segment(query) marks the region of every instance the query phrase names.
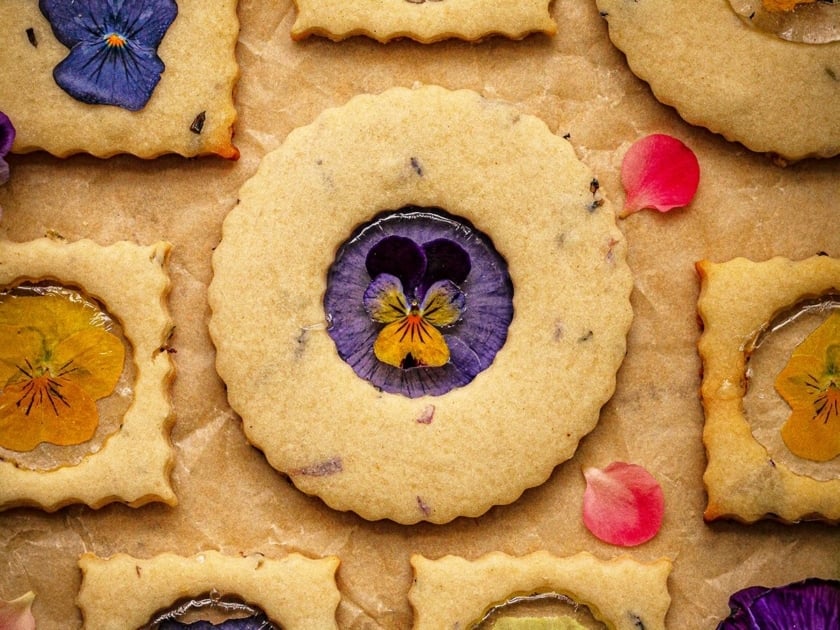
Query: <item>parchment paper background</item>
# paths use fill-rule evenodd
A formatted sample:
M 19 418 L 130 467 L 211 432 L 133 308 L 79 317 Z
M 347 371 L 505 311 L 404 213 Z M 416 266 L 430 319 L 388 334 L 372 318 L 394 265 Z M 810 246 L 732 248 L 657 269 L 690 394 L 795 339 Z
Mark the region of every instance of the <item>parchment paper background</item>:
M 208 549 L 279 556 L 294 550 L 312 556 L 334 554 L 342 558 L 337 581 L 343 597 L 338 613 L 341 628 L 410 628 L 413 616 L 406 596 L 412 579 L 408 556 L 416 551 L 432 558 L 451 553 L 474 558 L 493 549 L 520 555 L 543 548 L 562 556 L 586 549 L 606 559 L 626 552 L 638 559 L 672 558 L 670 628 L 712 628 L 726 613 L 730 592 L 754 584 L 776 585 L 814 575 L 840 578 L 840 536 L 827 524 L 704 524 L 702 412 L 698 397 L 701 364 L 694 348 L 699 332 L 695 309 L 698 285 L 693 265 L 701 257 L 719 261 L 742 255 L 759 260 L 775 255 L 803 258 L 821 251 L 840 257 L 840 232 L 836 229 L 840 188 L 840 160 L 807 161 L 784 168 L 702 129 L 692 127 L 654 99 L 646 85 L 631 75 L 621 54 L 612 47 L 593 1 L 556 0 L 551 9 L 560 29 L 554 39 L 536 35 L 518 43 L 496 38 L 477 44 L 454 41 L 424 46 L 406 40 L 383 45 L 359 37 L 338 44 L 317 38 L 294 44 L 288 35 L 296 12 L 291 0 L 241 0 L 237 140 L 242 156 L 238 162 L 169 156 L 148 162 L 125 156 L 102 160 L 80 155 L 62 161 L 41 153 L 10 157 L 12 180 L 0 190 L 0 236 L 16 241 L 34 240 L 52 229 L 70 240 L 91 238 L 105 245 L 125 238 L 146 244 L 162 239 L 173 242 L 171 311 L 178 326 L 173 341 L 178 375 L 173 387 L 176 508 L 153 504 L 136 510 L 115 504 L 96 511 L 75 505 L 50 515 L 26 508 L 0 513 L 0 597 L 10 599 L 34 589 L 38 629 L 70 629 L 82 626 L 74 600 L 81 580 L 76 558 L 86 550 L 104 557 L 120 551 L 147 558 L 164 550 L 189 555 Z M 649 132 L 670 133 L 693 147 L 703 168 L 700 190 L 691 207 L 666 215 L 644 212 L 619 222 L 629 242 L 629 262 L 635 276 L 634 321 L 616 392 L 596 430 L 584 439 L 575 458 L 558 468 L 547 483 L 477 519 L 459 519 L 445 526 L 369 523 L 350 513 L 337 513 L 297 491 L 247 443 L 214 369 L 214 351 L 207 330 L 206 288 L 211 278 L 211 254 L 241 184 L 254 173 L 262 155 L 278 146 L 293 128 L 309 123 L 324 108 L 342 104 L 354 95 L 417 82 L 472 89 L 542 118 L 559 135 L 569 134 L 578 156 L 596 172 L 604 192 L 619 207 L 623 201 L 618 168 L 630 143 Z M 664 528 L 654 541 L 627 551 L 600 543 L 585 530 L 580 516 L 584 466 L 604 466 L 616 459 L 639 463 L 651 470 L 663 486 L 667 503 Z

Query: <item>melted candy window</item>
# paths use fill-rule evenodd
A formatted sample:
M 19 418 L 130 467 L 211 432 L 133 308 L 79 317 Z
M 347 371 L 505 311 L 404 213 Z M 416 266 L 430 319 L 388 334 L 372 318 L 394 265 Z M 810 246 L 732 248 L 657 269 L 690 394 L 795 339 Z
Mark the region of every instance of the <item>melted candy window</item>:
M 606 630 L 607 626 L 594 618 L 588 607 L 580 604 L 566 596 L 552 593 L 540 593 L 515 597 L 500 605 L 492 607 L 481 621 L 473 627 L 473 630 Z
M 259 609 L 232 597 L 224 597 L 215 591 L 204 596 L 178 603 L 171 609 L 158 614 L 145 626 L 140 630 L 282 630 L 281 626 L 273 622 Z
M 836 0 L 730 0 L 731 7 L 742 19 L 753 28 L 789 41 L 813 44 L 829 43 L 840 40 L 840 1 Z
M 755 437 L 768 451 L 773 461 L 783 464 L 795 473 L 821 480 L 840 478 L 840 414 L 840 296 L 827 296 L 821 299 L 806 301 L 775 318 L 764 333 L 758 337 L 749 352 L 747 393 L 744 398 L 744 411 Z
M 513 313 L 513 289 L 504 259 L 495 250 L 489 238 L 468 223 L 436 209 L 408 207 L 400 211 L 384 214 L 359 229 L 340 249 L 329 272 L 324 304 L 331 336 L 340 355 L 358 375 L 383 391 L 409 396 L 440 395 L 467 384 L 491 364 L 505 342 Z
M 0 291 L 0 458 L 23 468 L 42 470 L 77 464 L 86 456 L 99 450 L 109 436 L 119 429 L 122 418 L 131 403 L 135 372 L 128 345 L 118 324 L 101 305 L 78 290 L 46 283 L 34 284 L 25 283 Z

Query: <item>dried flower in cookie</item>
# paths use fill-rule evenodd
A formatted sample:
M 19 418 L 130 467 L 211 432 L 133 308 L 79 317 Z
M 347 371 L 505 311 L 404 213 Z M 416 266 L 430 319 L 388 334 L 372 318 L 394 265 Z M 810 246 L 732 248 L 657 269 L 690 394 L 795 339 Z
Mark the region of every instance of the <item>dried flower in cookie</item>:
M 0 111 L 0 186 L 8 181 L 10 173 L 8 164 L 5 160 L 6 155 L 10 152 L 16 136 L 16 131 L 11 121 L 7 115 Z
M 696 193 L 699 183 L 700 172 L 698 160 L 692 150 L 677 138 L 664 134 L 652 134 L 633 143 L 624 156 L 621 168 L 621 179 L 625 192 L 625 204 L 620 216 L 624 217 L 643 209 L 653 209 L 663 212 L 688 205 Z
M 664 513 L 664 498 L 662 490 L 655 478 L 644 468 L 638 465 L 619 462 L 615 462 L 603 469 L 591 467 L 582 471 L 587 482 L 583 500 L 583 515 L 584 523 L 591 533 L 604 542 L 626 547 L 639 545 L 653 538 L 660 529 Z
M 162 622 L 156 626 L 157 630 L 277 630 L 277 626 L 271 623 L 263 614 L 258 614 L 260 615 L 226 620 L 216 623 L 202 620 L 190 622 L 185 622 L 174 620 L 168 620 Z
M 36 594 L 32 592 L 28 592 L 22 596 L 8 602 L 0 600 L 0 629 L 5 630 L 35 630 L 36 626 L 34 617 L 31 611 L 31 606 Z
M 799 457 L 815 461 L 828 461 L 840 454 L 840 312 L 835 311 L 794 350 L 788 363 L 776 378 L 775 385 L 777 391 L 791 407 L 792 413 L 781 430 L 782 437 L 789 450 Z
M 40 9 L 51 25 L 54 34 L 59 41 L 70 49 L 69 55 L 56 66 L 53 73 L 56 83 L 74 98 L 85 103 L 115 105 L 134 111 L 142 109 L 151 97 L 165 67 L 156 51 L 178 12 L 175 0 L 136 0 L 129 2 L 118 0 L 40 0 Z
M 840 40 L 840 1 L 836 0 L 729 0 L 734 11 L 751 29 L 772 35 L 784 40 L 810 44 L 824 44 Z
M 487 238 L 470 226 L 439 211 L 412 207 L 379 217 L 359 230 L 340 250 L 329 273 L 328 286 L 324 301 L 330 333 L 340 355 L 360 376 L 384 391 L 408 396 L 439 395 L 466 384 L 490 365 L 505 341 L 512 316 L 512 288 L 506 264 Z
M 748 587 L 733 594 L 730 598 L 729 603 L 731 614 L 717 626 L 717 630 L 762 630 L 772 628 L 786 628 L 819 629 L 840 628 L 840 581 L 815 578 L 808 579 L 782 586 L 770 588 L 761 586 Z
M 92 438 L 100 422 L 96 401 L 112 393 L 123 370 L 125 348 L 121 340 L 109 331 L 110 319 L 92 302 L 75 291 L 57 287 L 39 287 L 3 292 L 0 296 L 0 446 L 19 452 L 32 450 L 42 442 L 60 445 L 80 444 Z

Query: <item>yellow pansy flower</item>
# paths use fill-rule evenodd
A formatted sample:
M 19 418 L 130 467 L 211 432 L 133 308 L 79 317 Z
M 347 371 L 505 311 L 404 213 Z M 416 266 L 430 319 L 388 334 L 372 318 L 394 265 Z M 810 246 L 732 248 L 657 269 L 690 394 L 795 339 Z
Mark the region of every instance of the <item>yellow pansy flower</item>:
M 789 450 L 797 456 L 815 461 L 828 461 L 840 454 L 840 311 L 835 311 L 794 350 L 788 364 L 779 374 L 775 382 L 776 389 L 792 409 L 791 415 L 781 430 L 782 437 Z
M 10 292 L 0 295 L 0 446 L 15 451 L 29 451 L 44 442 L 65 446 L 84 443 L 93 437 L 99 422 L 96 401 L 112 393 L 123 370 L 125 351 L 124 343 L 109 330 L 109 320 L 95 304 L 70 289 L 51 287 Z

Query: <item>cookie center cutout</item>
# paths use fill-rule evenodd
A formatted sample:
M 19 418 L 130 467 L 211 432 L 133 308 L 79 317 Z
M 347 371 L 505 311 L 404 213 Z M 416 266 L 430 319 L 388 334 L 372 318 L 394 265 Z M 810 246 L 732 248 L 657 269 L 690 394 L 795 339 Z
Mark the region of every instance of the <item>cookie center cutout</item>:
M 513 288 L 505 259 L 496 251 L 490 239 L 469 223 L 438 208 L 408 207 L 382 214 L 360 227 L 341 247 L 329 271 L 324 301 L 329 333 L 341 358 L 353 368 L 357 375 L 383 391 L 408 396 L 441 395 L 471 382 L 480 372 L 488 368 L 504 344 L 513 314 Z

